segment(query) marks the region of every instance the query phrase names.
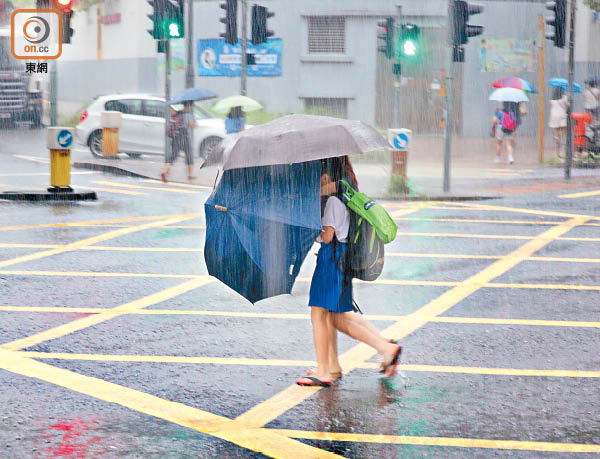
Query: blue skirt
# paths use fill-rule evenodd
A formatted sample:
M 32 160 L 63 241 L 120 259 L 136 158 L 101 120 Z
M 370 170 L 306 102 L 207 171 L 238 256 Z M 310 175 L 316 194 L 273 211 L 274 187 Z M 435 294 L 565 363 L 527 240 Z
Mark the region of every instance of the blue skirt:
M 352 293 L 352 286 L 351 279 L 347 279 L 347 288 L 343 292 L 344 275 L 338 267 L 336 263 L 345 252 L 346 250 L 346 243 L 336 242 L 337 250 L 336 262 L 332 260 L 333 247 L 332 243 L 322 243 L 317 256 L 317 263 L 311 282 L 309 298 L 309 306 L 314 307 L 321 307 L 327 309 L 332 312 L 348 312 L 353 310 Z

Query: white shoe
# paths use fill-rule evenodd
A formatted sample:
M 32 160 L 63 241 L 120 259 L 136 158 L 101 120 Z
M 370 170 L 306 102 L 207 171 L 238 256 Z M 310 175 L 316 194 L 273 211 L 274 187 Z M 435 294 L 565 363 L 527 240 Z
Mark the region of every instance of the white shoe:
M 500 157 L 496 156 L 493 162 L 496 163 L 501 163 L 501 161 Z
M 512 164 L 514 163 L 514 159 L 512 155 L 511 154 L 508 158 L 508 164 Z

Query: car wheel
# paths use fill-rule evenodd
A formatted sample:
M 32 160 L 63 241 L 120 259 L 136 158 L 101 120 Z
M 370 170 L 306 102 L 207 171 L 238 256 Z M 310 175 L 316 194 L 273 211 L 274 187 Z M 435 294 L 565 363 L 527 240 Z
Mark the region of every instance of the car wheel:
M 88 143 L 91 152 L 94 157 L 100 158 L 104 158 L 103 149 L 102 130 L 96 130 L 90 135 Z
M 214 136 L 205 138 L 200 146 L 199 153 L 200 158 L 207 159 L 209 155 L 215 146 L 221 142 L 222 138 Z
M 136 159 L 141 157 L 143 155 L 140 153 L 125 153 L 131 158 L 132 158 Z

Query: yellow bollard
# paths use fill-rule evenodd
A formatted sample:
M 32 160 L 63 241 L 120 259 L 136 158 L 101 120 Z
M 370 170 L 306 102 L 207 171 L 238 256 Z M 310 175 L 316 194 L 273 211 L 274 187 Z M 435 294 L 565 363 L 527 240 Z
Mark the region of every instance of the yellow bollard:
M 64 127 L 51 127 L 47 129 L 47 146 L 50 150 L 50 171 L 51 175 L 50 180 L 51 187 L 47 190 L 52 193 L 59 192 L 72 192 L 73 190 L 70 186 L 70 148 L 73 142 L 73 129 Z
M 406 194 L 410 192 L 407 179 L 407 172 L 408 150 L 412 134 L 412 131 L 405 129 L 388 129 L 388 141 L 394 149 L 391 155 L 391 173 L 389 191 L 393 194 Z
M 106 111 L 101 113 L 101 125 L 103 129 L 103 154 L 105 159 L 118 159 L 119 145 L 119 129 L 121 125 L 121 113 L 116 111 Z

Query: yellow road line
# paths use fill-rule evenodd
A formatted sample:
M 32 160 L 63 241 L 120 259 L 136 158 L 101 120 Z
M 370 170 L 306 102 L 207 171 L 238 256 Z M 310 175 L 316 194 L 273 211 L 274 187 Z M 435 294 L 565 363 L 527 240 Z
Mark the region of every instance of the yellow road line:
M 508 271 L 525 259 L 548 244 L 554 239 L 564 234 L 580 224 L 585 222 L 589 219 L 585 217 L 577 217 L 562 223 L 545 231 L 536 238 L 526 243 L 514 251 L 444 293 L 401 321 L 397 322 L 384 330 L 382 334 L 400 339 L 405 337 L 430 321 L 431 317 L 439 316 L 495 278 Z M 236 418 L 249 425 L 259 427 L 267 424 L 311 396 L 312 392 L 305 391 L 302 387 L 295 385 L 285 389 L 264 402 L 260 403 Z M 374 356 L 376 352 L 361 342 L 339 357 L 345 374 L 357 367 L 357 362 L 364 362 Z
M 0 274 L 7 275 L 27 276 L 76 277 L 126 277 L 149 278 L 161 278 L 192 279 L 205 277 L 204 275 L 198 274 L 171 274 L 149 273 L 110 272 L 88 272 L 66 271 L 40 271 L 30 270 L 0 270 Z
M 600 258 L 580 258 L 558 257 L 531 257 L 526 261 L 532 261 L 555 262 L 560 262 L 581 263 L 600 263 Z
M 107 308 L 74 307 L 19 306 L 0 306 L 0 311 L 7 312 L 40 312 L 63 313 L 110 313 L 144 315 L 188 315 L 222 317 L 252 318 L 286 320 L 310 320 L 309 313 L 300 314 L 286 313 L 264 313 L 197 310 L 146 309 L 140 310 L 120 310 L 115 313 L 113 309 Z M 489 318 L 467 317 L 447 317 L 431 317 L 429 321 L 437 323 L 475 324 L 504 325 L 543 326 L 595 328 L 600 328 L 600 322 L 590 321 L 579 321 L 524 319 Z M 372 321 L 400 321 L 406 319 L 407 315 L 373 315 L 365 314 L 365 319 Z
M 59 248 L 39 252 L 3 261 L 0 261 L 0 268 L 16 264 L 39 259 L 66 252 L 74 250 L 128 234 L 152 228 L 158 225 L 163 224 L 175 223 L 192 218 L 191 216 L 196 214 L 183 214 L 179 215 L 175 215 L 170 218 L 153 222 L 147 223 L 137 226 L 120 229 L 77 241 L 63 246 Z
M 413 253 L 393 252 L 389 252 L 385 251 L 385 256 L 401 257 L 418 258 L 438 258 L 461 259 L 499 259 L 503 256 L 481 255 L 455 254 L 435 254 Z
M 202 194 L 196 191 L 184 190 L 175 188 L 159 187 L 154 187 L 137 185 L 125 184 L 116 182 L 104 181 L 99 181 L 93 181 L 93 183 L 102 185 L 106 185 L 120 187 L 134 189 L 145 189 L 155 191 L 162 191 L 178 193 L 191 194 Z
M 203 248 L 187 248 L 149 247 L 131 247 L 109 246 L 89 246 L 79 250 L 111 251 L 119 251 L 160 252 L 203 252 Z
M 412 203 L 408 208 L 390 212 L 390 216 L 393 218 L 396 218 L 416 212 L 420 210 L 431 206 L 431 202 L 422 202 L 420 203 Z
M 128 195 L 146 195 L 149 193 L 144 192 L 125 190 L 120 190 L 112 188 L 96 187 L 89 187 L 81 185 L 72 185 L 76 188 L 78 188 L 96 191 L 102 191 L 112 193 Z
M 494 440 L 470 438 L 431 437 L 411 436 L 399 436 L 371 434 L 324 432 L 307 431 L 283 429 L 271 429 L 272 431 L 292 438 L 312 440 L 365 443 L 374 443 L 408 445 L 469 448 L 477 448 L 530 451 L 585 453 L 600 453 L 600 445 L 590 444 L 562 443 L 508 440 Z
M 549 226 L 559 224 L 563 221 L 545 221 L 523 220 L 507 220 L 485 219 L 448 218 L 436 218 L 414 217 L 407 217 L 405 218 L 394 218 L 398 221 L 421 222 L 447 222 L 466 223 L 503 224 L 526 225 L 545 225 Z M 580 226 L 600 227 L 600 223 L 586 223 Z
M 522 240 L 533 239 L 534 236 L 505 235 L 481 234 L 455 233 L 412 232 L 398 232 L 396 236 L 427 237 L 444 237 L 463 238 L 486 239 L 517 239 Z
M 68 353 L 34 352 L 20 351 L 19 355 L 34 359 L 47 359 L 70 360 L 99 361 L 126 362 L 151 363 L 203 364 L 218 365 L 311 367 L 316 365 L 316 361 L 304 360 L 291 360 L 252 358 L 222 357 L 134 355 L 78 354 Z M 457 366 L 401 364 L 398 369 L 405 371 L 418 372 L 432 372 L 470 374 L 539 377 L 593 378 L 600 378 L 600 371 L 527 369 L 471 367 Z M 358 362 L 355 368 L 377 369 L 381 364 L 374 362 Z
M 54 223 L 46 224 L 28 225 L 10 226 L 0 227 L 0 231 L 28 229 L 42 228 L 80 226 L 91 226 L 114 223 L 137 222 L 143 221 L 167 219 L 178 215 L 169 214 L 167 215 L 149 216 L 112 219 L 74 222 Z M 197 218 L 204 216 L 203 212 L 195 214 L 190 214 L 190 219 Z
M 203 189 L 212 190 L 213 188 L 214 187 L 199 185 L 187 184 L 171 182 L 168 182 L 168 186 L 172 186 L 186 188 L 199 189 Z M 143 182 L 157 184 L 164 186 L 165 185 L 162 181 L 151 179 L 142 180 Z
M 43 342 L 59 338 L 69 334 L 100 323 L 126 313 L 124 311 L 141 309 L 146 307 L 169 299 L 207 284 L 215 279 L 205 275 L 204 278 L 194 279 L 149 295 L 114 308 L 110 312 L 91 315 L 22 339 L 17 340 L 1 345 L 0 348 L 11 350 L 18 350 L 39 344 Z
M 501 283 L 487 283 L 482 286 L 488 288 L 504 288 L 527 289 L 538 289 L 561 290 L 571 290 L 592 291 L 596 291 L 600 290 L 600 286 L 580 285 L 551 284 L 523 284 Z
M 64 245 L 48 244 L 27 244 L 5 243 L 0 243 L 0 248 L 54 248 L 61 247 Z
M 16 353 L 0 349 L 0 367 L 11 372 L 43 381 L 87 395 L 109 403 L 114 403 L 144 414 L 168 421 L 230 442 L 250 450 L 259 452 L 270 457 L 290 457 L 307 459 L 316 458 L 333 458 L 339 456 L 305 444 L 273 432 L 268 429 L 256 429 L 248 428 L 227 418 L 161 398 L 119 385 L 59 368 L 24 357 Z
M 561 198 L 571 199 L 576 198 L 580 198 L 600 195 L 600 190 L 596 190 L 596 191 L 583 192 L 566 194 L 559 195 L 556 197 Z

